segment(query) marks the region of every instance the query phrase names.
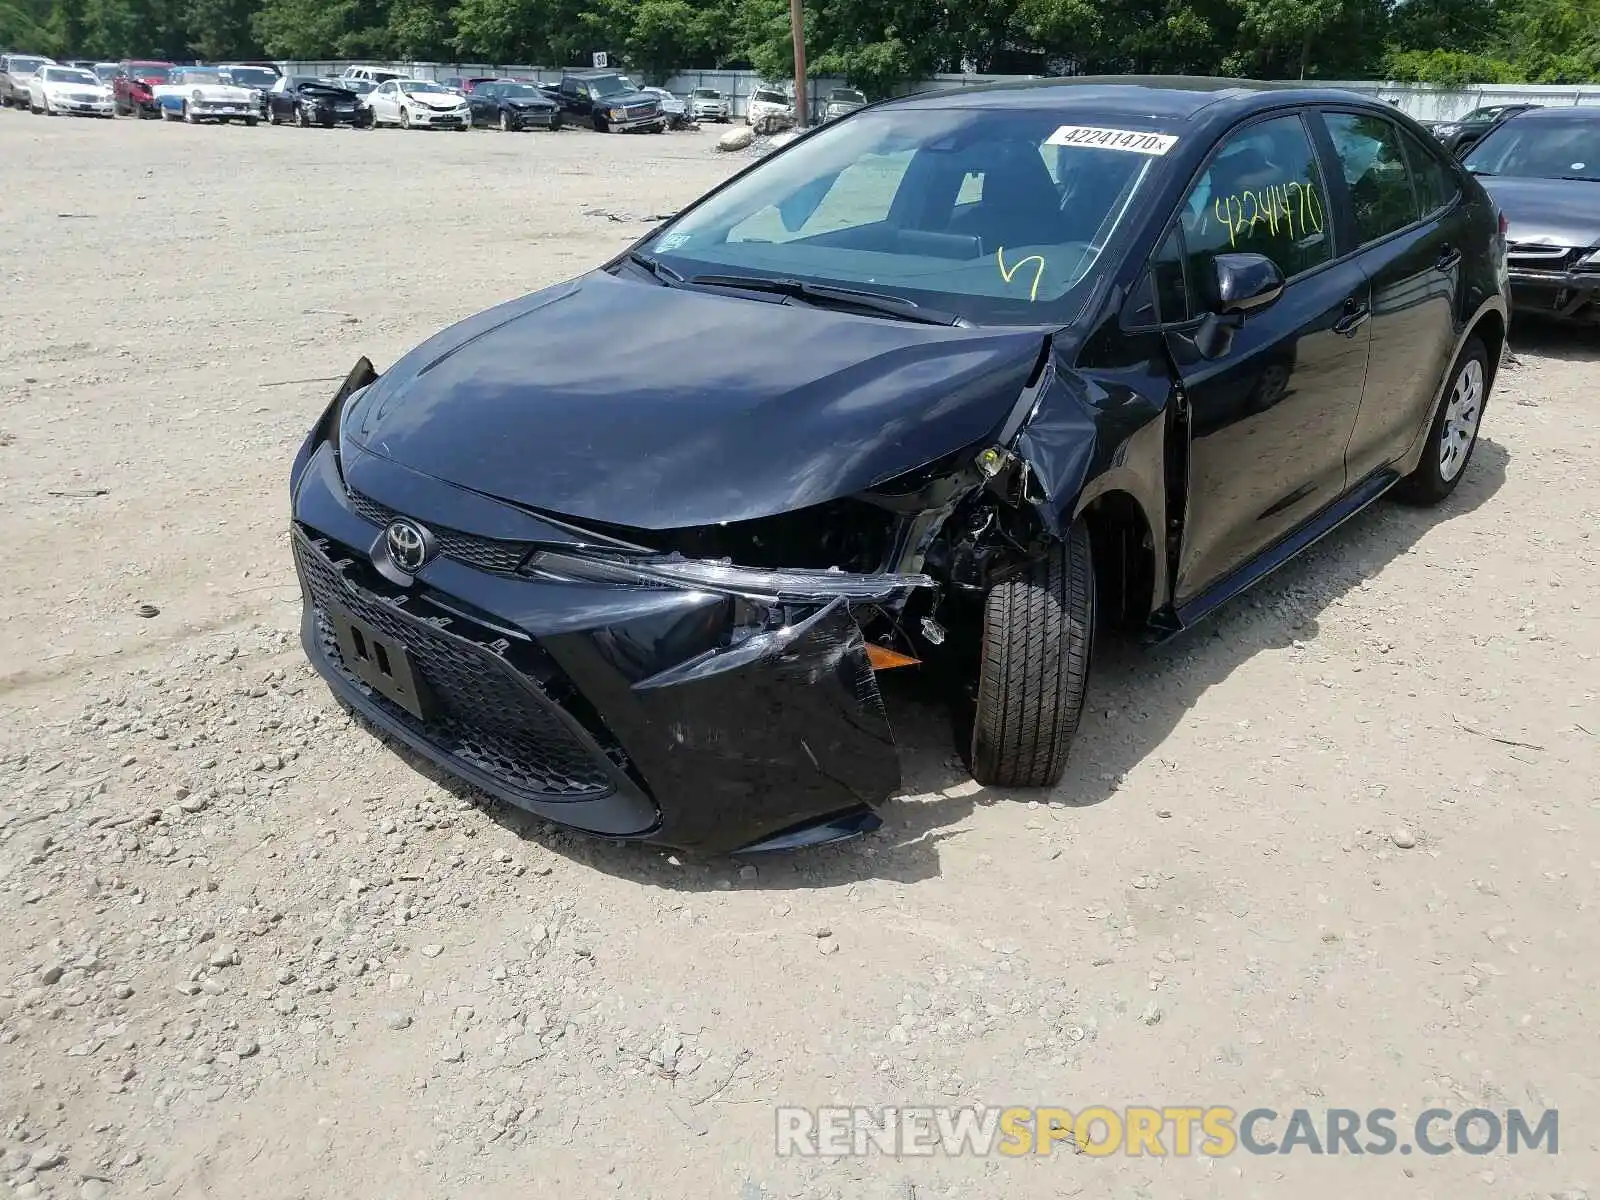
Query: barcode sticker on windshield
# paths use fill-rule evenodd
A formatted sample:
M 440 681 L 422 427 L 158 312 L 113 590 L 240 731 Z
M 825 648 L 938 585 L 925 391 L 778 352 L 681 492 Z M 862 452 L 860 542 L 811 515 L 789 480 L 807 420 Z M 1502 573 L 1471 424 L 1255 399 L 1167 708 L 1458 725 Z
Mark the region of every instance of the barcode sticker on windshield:
M 1179 141 L 1176 135 L 1096 127 L 1062 126 L 1046 139 L 1046 145 L 1081 146 L 1163 156 Z

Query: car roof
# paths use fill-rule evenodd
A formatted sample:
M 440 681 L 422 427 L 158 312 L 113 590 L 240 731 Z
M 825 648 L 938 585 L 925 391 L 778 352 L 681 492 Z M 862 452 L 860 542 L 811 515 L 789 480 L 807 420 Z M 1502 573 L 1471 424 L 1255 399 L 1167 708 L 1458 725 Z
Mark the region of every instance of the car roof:
M 1243 79 L 1181 76 L 1082 76 L 978 85 L 970 88 L 923 92 L 888 102 L 888 106 L 916 108 L 1003 108 L 1034 109 L 1058 106 L 1094 111 L 1109 116 L 1121 115 L 1184 121 L 1215 115 L 1231 117 L 1288 103 L 1358 103 L 1376 107 L 1371 97 L 1341 89 Z

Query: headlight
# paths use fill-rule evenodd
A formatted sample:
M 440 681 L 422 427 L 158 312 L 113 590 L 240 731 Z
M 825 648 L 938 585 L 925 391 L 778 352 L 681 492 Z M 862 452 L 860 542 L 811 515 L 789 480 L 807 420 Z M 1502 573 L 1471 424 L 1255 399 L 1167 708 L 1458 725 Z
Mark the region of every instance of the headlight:
M 624 109 L 617 108 L 613 108 L 609 110 L 609 119 L 620 120 L 625 119 L 626 113 Z
M 204 98 L 202 92 L 198 89 L 194 89 L 191 94 L 191 99 L 197 103 L 202 102 Z
M 631 559 L 594 554 L 545 551 L 536 554 L 523 571 L 547 579 L 574 582 L 599 582 L 638 586 L 672 586 L 773 601 L 825 602 L 837 598 L 864 602 L 883 601 L 910 590 L 933 586 L 933 580 L 926 575 L 889 573 L 866 575 L 815 569 L 752 570 L 719 562 L 658 555 Z

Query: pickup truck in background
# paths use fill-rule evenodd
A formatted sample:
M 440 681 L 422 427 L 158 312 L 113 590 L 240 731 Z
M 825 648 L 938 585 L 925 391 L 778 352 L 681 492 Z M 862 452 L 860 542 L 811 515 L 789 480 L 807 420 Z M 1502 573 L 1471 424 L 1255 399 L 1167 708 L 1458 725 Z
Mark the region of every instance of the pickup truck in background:
M 667 121 L 658 99 L 636 89 L 617 72 L 608 70 L 588 70 L 565 73 L 559 83 L 541 85 L 560 105 L 573 122 L 582 122 L 601 132 L 624 132 L 643 129 L 655 133 L 665 132 Z

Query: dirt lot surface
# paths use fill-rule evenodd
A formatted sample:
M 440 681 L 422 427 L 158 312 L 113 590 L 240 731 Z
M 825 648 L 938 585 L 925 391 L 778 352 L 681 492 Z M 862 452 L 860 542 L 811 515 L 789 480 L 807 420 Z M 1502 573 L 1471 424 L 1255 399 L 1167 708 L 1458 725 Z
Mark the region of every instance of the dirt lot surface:
M 20 1197 L 686 1197 L 926 1200 L 937 1197 L 1546 1197 L 1600 1189 L 1597 991 L 1600 986 L 1600 621 L 1600 338 L 1518 332 L 1465 484 L 1440 511 L 1377 506 L 1191 637 L 1153 652 L 1107 644 L 1066 781 L 1050 796 L 993 795 L 959 773 L 939 711 L 891 695 L 908 785 L 881 834 L 848 847 L 741 867 L 568 837 L 450 792 L 343 716 L 301 658 L 286 523 L 286 468 L 305 430 L 361 352 L 381 368 L 444 323 L 590 266 L 732 169 L 708 132 L 662 136 L 416 134 L 68 121 L 1 112 L 0 546 L 0 1178 Z M 1232 1157 L 776 1158 L 773 1105 L 839 1102 L 1397 1109 L 1401 1134 L 1424 1108 L 1560 1109 L 1560 1153 Z

